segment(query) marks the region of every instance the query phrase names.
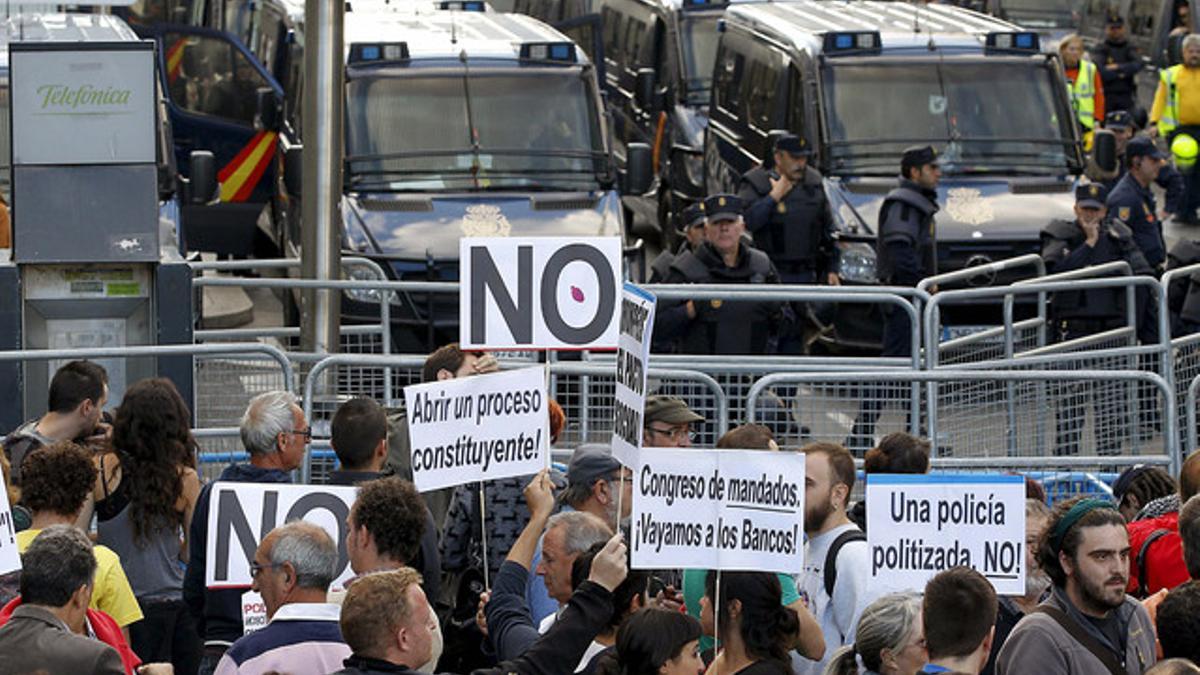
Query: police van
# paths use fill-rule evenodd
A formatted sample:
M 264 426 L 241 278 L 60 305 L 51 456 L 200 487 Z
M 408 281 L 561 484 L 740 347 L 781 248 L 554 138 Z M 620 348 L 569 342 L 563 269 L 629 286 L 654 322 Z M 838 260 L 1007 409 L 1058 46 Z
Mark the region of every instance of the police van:
M 996 17 L 1020 25 L 1024 28 L 1037 31 L 1042 40 L 1043 49 L 1056 50 L 1058 41 L 1077 30 L 1085 0 L 987 0 L 986 11 Z
M 467 11 L 354 10 L 345 14 L 344 190 L 342 200 L 342 253 L 372 258 L 397 280 L 458 280 L 459 238 L 466 236 L 622 236 L 624 231 L 616 178 L 596 74 L 587 56 L 563 34 L 529 16 Z M 397 345 L 408 351 L 452 341 L 457 335 L 457 297 L 408 293 L 395 295 L 391 309 Z M 281 150 L 285 175 L 276 198 L 276 233 L 281 249 L 293 255 L 302 240 L 300 175 L 303 120 L 298 117 L 284 122 Z M 379 309 L 375 293 L 350 291 L 343 297 L 342 312 L 346 322 L 377 320 Z M 649 181 L 650 148 L 634 148 L 643 175 L 637 181 Z
M 1039 231 L 1054 218 L 1073 218 L 1072 190 L 1085 165 L 1058 56 L 1041 52 L 1037 35 L 983 14 L 948 6 L 866 1 L 798 0 L 778 3 L 734 4 L 727 9 L 717 54 L 705 150 L 705 173 L 708 192 L 734 190 L 740 176 L 768 157 L 772 132 L 788 131 L 803 136 L 815 153 L 811 161 L 822 173 L 834 217 L 838 272 L 846 284 L 877 284 L 874 242 L 878 211 L 887 192 L 896 185 L 901 153 L 908 145 L 933 144 L 943 155 L 937 226 L 939 269 L 943 273 L 1039 250 Z M 842 346 L 872 347 L 879 345 L 879 318 L 861 306 L 842 305 L 826 339 Z M 1007 276 L 974 278 L 973 284 L 1006 283 Z M 988 323 L 976 316 L 966 321 Z

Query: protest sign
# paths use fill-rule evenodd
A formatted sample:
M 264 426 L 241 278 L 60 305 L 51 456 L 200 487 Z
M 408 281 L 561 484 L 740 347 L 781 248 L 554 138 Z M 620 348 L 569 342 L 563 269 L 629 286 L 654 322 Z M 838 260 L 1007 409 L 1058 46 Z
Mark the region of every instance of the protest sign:
M 268 622 L 267 612 L 262 595 L 252 590 L 244 592 L 241 598 L 241 610 L 244 635 L 252 633 L 265 627 Z
M 643 448 L 635 477 L 633 505 L 632 566 L 639 569 L 702 568 L 724 570 L 756 570 L 793 573 L 802 570 L 805 462 L 803 453 L 732 450 L 704 450 L 672 448 Z
M 622 250 L 620 237 L 492 237 L 488 238 L 461 238 L 460 243 L 460 346 L 464 349 L 613 349 L 617 346 Z
M 426 491 L 473 482 L 533 474 L 548 466 L 549 420 L 545 367 L 533 367 L 517 370 L 438 381 L 406 387 L 404 391 L 411 444 L 413 481 L 418 490 Z
M 15 525 L 7 491 L 4 486 L 8 483 L 4 481 L 3 468 L 0 468 L 0 575 L 21 569 L 21 562 L 15 535 Z
M 1021 595 L 1025 594 L 1025 480 L 1020 476 L 964 474 L 894 475 L 871 474 L 867 476 L 866 496 L 868 541 L 870 550 L 872 583 L 888 590 L 922 590 L 930 578 L 942 570 L 961 565 L 974 568 L 991 581 L 999 595 Z
M 613 456 L 624 465 L 631 468 L 636 468 L 643 435 L 643 414 L 646 398 L 647 376 L 656 300 L 654 296 L 632 284 L 625 283 L 620 313 L 615 392 L 615 423 L 611 444 Z
M 252 581 L 249 566 L 263 537 L 277 526 L 295 520 L 305 520 L 323 528 L 337 544 L 339 556 L 335 587 L 352 576 L 346 551 L 347 519 L 358 489 L 351 486 L 327 486 L 217 482 L 212 487 L 208 515 L 205 583 L 210 588 L 248 587 Z

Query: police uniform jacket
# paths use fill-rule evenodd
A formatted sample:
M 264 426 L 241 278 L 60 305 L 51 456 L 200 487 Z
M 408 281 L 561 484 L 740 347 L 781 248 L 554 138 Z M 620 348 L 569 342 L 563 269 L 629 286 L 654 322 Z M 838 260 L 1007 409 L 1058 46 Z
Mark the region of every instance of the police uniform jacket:
M 1173 166 L 1168 164 L 1163 167 L 1155 181 L 1157 185 L 1165 191 L 1164 200 L 1164 206 L 1166 211 L 1173 214 L 1180 213 L 1183 206 L 1183 199 L 1185 191 L 1185 183 L 1182 174 Z M 1115 172 L 1109 173 L 1101 171 L 1090 155 L 1085 173 L 1094 182 L 1102 184 L 1110 194 L 1127 172 L 1127 163 L 1125 158 L 1122 154 L 1118 159 L 1118 166 Z
M 1157 268 L 1165 262 L 1166 254 L 1161 225 L 1157 218 L 1155 198 L 1150 190 L 1141 186 L 1128 172 L 1108 196 L 1107 201 L 1108 210 L 1112 217 L 1127 224 L 1133 233 L 1133 239 L 1152 268 Z
M 1127 41 L 1115 43 L 1106 40 L 1096 44 L 1092 51 L 1092 60 L 1097 65 L 1101 79 L 1108 110 L 1129 110 L 1133 108 L 1136 89 L 1136 75 L 1143 67 L 1140 51 Z M 1108 64 L 1117 64 L 1117 68 L 1111 70 L 1107 68 Z
M 1133 239 L 1133 234 L 1129 227 L 1118 220 L 1107 220 L 1099 224 L 1099 237 L 1094 246 L 1087 246 L 1084 231 L 1077 221 L 1055 220 L 1041 232 L 1042 254 L 1049 273 L 1058 273 L 1121 260 L 1128 262 L 1134 275 L 1150 274 L 1151 269 Z M 1078 290 L 1053 293 L 1051 308 L 1056 320 L 1086 319 L 1091 320 L 1121 319 L 1124 315 L 1126 298 L 1123 288 Z
M 880 209 L 877 248 L 878 276 L 883 283 L 891 285 L 914 286 L 923 278 L 937 273 L 934 217 L 938 209 L 935 191 L 926 189 L 911 180 L 902 178 L 898 187 L 888 193 Z
M 832 247 L 833 221 L 821 174 L 811 167 L 807 167 L 802 181 L 795 185 L 777 204 L 770 196 L 772 178 L 779 179 L 779 173 L 759 167 L 747 172 L 740 181 L 737 195 L 749 205 L 744 215 L 747 228 L 753 235 L 755 246 L 768 254 L 779 269 L 786 272 L 828 270 Z
M 784 320 L 782 303 L 774 301 L 727 301 L 698 299 L 693 301 L 697 317 L 688 319 L 685 301 L 665 307 L 656 315 L 655 335 L 662 334 L 665 339 L 677 339 L 682 353 L 707 354 L 737 354 L 768 353 L 774 350 L 775 341 Z M 719 253 L 707 241 L 695 249 L 675 256 L 666 283 L 733 284 L 778 284 L 779 278 L 773 265 L 765 253 L 743 243 L 740 247 L 738 260 L 734 267 L 727 267 Z

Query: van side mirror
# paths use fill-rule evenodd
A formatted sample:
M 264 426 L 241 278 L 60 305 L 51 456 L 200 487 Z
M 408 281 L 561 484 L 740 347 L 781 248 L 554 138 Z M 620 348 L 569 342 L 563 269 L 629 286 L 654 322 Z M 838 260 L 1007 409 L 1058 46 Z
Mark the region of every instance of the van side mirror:
M 1118 167 L 1118 157 L 1116 137 L 1112 131 L 1104 129 L 1098 129 L 1093 132 L 1093 153 L 1094 161 L 1101 171 L 1108 173 L 1116 171 Z
M 303 166 L 302 168 L 303 144 L 296 144 L 286 147 L 283 156 L 284 188 L 290 197 L 300 197 L 301 193 Z
M 203 206 L 211 203 L 219 198 L 219 188 L 215 158 L 214 154 L 210 151 L 204 150 L 193 150 L 189 156 L 189 171 L 187 203 L 191 205 Z
M 279 98 L 271 87 L 263 87 L 256 90 L 256 113 L 255 126 L 260 129 L 272 131 L 276 131 L 280 128 L 281 108 Z
M 627 146 L 626 171 L 624 191 L 626 195 L 642 195 L 649 191 L 653 180 L 652 151 L 650 145 L 643 143 L 629 143 Z
M 637 69 L 635 87 L 635 97 L 638 108 L 644 112 L 651 113 L 656 112 L 655 107 L 656 100 L 655 93 L 657 82 L 657 74 L 654 69 L 648 68 Z
M 1167 61 L 1164 67 L 1169 67 L 1183 62 L 1183 50 L 1182 46 L 1185 35 L 1173 35 L 1168 38 L 1166 59 Z

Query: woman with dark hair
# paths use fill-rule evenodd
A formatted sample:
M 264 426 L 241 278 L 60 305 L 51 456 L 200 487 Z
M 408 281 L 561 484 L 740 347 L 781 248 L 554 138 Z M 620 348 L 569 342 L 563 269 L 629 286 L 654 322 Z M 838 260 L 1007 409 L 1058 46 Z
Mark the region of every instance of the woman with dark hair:
M 704 632 L 718 638 L 720 651 L 709 671 L 732 675 L 794 675 L 788 651 L 795 642 L 800 626 L 796 612 L 781 604 L 781 587 L 777 574 L 762 572 L 710 571 L 706 579 L 705 594 L 701 601 L 701 625 Z M 714 614 L 715 605 L 720 613 Z
M 197 446 L 190 430 L 190 412 L 172 382 L 161 377 L 139 381 L 127 390 L 113 422 L 112 450 L 96 457 L 100 477 L 94 492 L 100 542 L 118 553 L 146 619 L 130 626 L 131 647 L 146 662 L 171 662 L 178 673 L 196 673 L 202 648 L 195 625 L 181 595 L 188 547 L 186 539 L 200 487 L 196 467 Z
M 864 474 L 924 474 L 929 472 L 931 443 L 927 440 L 902 432 L 894 432 L 883 437 L 877 446 L 868 451 L 865 456 L 863 468 Z M 847 515 L 862 531 L 867 532 L 865 498 L 856 502 Z
M 697 675 L 703 667 L 698 644 L 701 633 L 700 623 L 693 617 L 678 612 L 652 608 L 637 611 L 628 617 L 617 632 L 615 653 L 606 654 L 596 670 L 601 675 Z

